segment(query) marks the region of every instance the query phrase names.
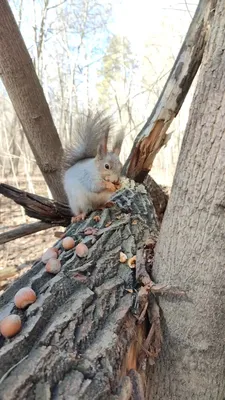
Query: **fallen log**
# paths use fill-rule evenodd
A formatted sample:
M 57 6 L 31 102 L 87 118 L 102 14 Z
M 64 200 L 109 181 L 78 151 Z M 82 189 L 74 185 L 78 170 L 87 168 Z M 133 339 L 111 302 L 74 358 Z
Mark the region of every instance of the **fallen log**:
M 61 239 L 54 245 L 62 251 L 59 257 L 62 264 L 62 271 L 56 276 L 48 274 L 43 263 L 39 259 L 29 271 L 7 289 L 0 299 L 0 319 L 10 313 L 19 314 L 22 320 L 22 331 L 11 339 L 0 338 L 0 400 L 49 399 L 81 399 L 85 400 L 96 399 L 129 399 L 131 394 L 134 399 L 144 399 L 145 365 L 147 357 L 153 362 L 160 349 L 160 330 L 156 326 L 157 305 L 153 306 L 155 328 L 151 330 L 146 304 L 150 303 L 150 311 L 155 299 L 145 289 L 146 277 L 142 267 L 145 263 L 139 253 L 136 262 L 141 263 L 137 277 L 135 265 L 120 261 L 120 252 L 125 253 L 129 260 L 137 254 L 138 250 L 148 246 L 154 251 L 154 244 L 157 238 L 159 226 L 152 201 L 143 185 L 131 182 L 114 196 L 115 206 L 100 213 L 92 213 L 86 221 L 68 226 L 66 234 L 74 238 L 76 244 L 82 240 L 88 246 L 89 252 L 87 258 L 78 258 L 74 250 L 63 251 Z M 12 299 L 19 288 L 30 285 L 35 291 L 38 297 L 36 302 L 23 311 L 16 309 Z M 87 227 L 96 228 L 87 234 Z M 151 258 L 147 250 L 148 264 Z

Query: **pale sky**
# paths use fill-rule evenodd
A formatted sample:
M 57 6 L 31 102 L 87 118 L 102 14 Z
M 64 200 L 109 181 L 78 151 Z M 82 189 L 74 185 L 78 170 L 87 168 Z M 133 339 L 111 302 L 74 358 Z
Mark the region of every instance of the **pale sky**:
M 191 16 L 193 16 L 197 5 L 198 0 L 187 1 L 187 7 L 184 1 L 180 0 L 137 0 L 133 1 L 129 0 L 122 0 L 119 2 L 114 1 L 113 3 L 115 22 L 112 26 L 113 31 L 118 32 L 130 38 L 131 42 L 138 48 L 140 44 L 141 39 L 151 34 L 157 35 L 160 30 L 160 26 L 162 19 L 167 23 L 176 25 L 177 28 L 183 25 L 183 31 L 186 31 L 191 21 Z
M 198 2 L 198 0 L 169 0 L 112 0 L 113 16 L 114 22 L 110 24 L 110 28 L 113 33 L 126 36 L 130 39 L 132 46 L 138 50 L 140 50 L 141 44 L 148 35 L 152 35 L 156 36 L 160 34 L 162 19 L 166 25 L 174 25 L 179 32 L 183 32 L 185 34 L 191 21 L 191 16 L 193 16 Z M 34 23 L 33 18 L 33 1 L 26 1 L 23 16 L 22 32 L 27 45 L 29 41 L 29 34 L 33 33 L 31 27 Z M 51 0 L 50 5 L 58 4 L 56 0 Z M 14 12 L 13 0 L 9 0 L 10 4 Z M 47 15 L 51 20 L 52 12 L 51 12 Z

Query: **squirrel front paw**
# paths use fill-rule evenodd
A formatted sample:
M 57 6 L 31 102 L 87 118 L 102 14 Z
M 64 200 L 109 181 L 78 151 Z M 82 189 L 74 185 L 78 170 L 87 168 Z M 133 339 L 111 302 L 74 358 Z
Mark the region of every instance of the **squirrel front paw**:
M 104 185 L 105 189 L 111 192 L 115 192 L 117 189 L 116 190 L 116 185 L 109 181 L 104 181 Z
M 86 213 L 82 213 L 76 216 L 73 216 L 71 219 L 71 223 L 75 223 L 83 220 L 86 218 Z

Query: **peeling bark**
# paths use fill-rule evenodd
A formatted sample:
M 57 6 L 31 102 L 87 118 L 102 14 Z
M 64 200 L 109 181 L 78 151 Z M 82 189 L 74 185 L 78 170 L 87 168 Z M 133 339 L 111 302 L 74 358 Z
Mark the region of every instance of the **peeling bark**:
M 142 312 L 135 305 L 135 294 L 136 278 L 135 271 L 119 261 L 120 250 L 130 258 L 151 239 L 155 240 L 158 234 L 158 225 L 153 205 L 143 185 L 135 185 L 131 182 L 125 189 L 115 194 L 114 199 L 117 205 L 110 209 L 106 209 L 100 214 L 101 218 L 97 225 L 92 218 L 98 213 L 92 213 L 86 221 L 68 226 L 67 235 L 72 235 L 77 243 L 83 240 L 89 247 L 88 258 L 78 259 L 74 250 L 64 251 L 59 256 L 63 266 L 61 272 L 53 277 L 45 271 L 44 264 L 40 261 L 35 262 L 34 267 L 12 285 L 0 298 L 0 318 L 11 313 L 16 313 L 21 316 L 23 323 L 22 331 L 12 339 L 4 340 L 1 336 L 0 363 L 0 400 L 49 399 L 107 399 L 127 399 L 132 388 L 133 396 L 136 389 L 139 394 L 143 393 L 142 381 L 136 371 L 127 376 L 130 370 L 144 368 L 138 364 L 138 357 L 150 326 L 146 319 L 139 325 L 135 314 Z M 38 296 L 38 300 L 25 311 L 19 311 L 14 307 L 13 296 L 20 287 L 31 285 Z M 99 230 L 96 236 L 84 236 L 84 229 L 89 226 L 96 226 Z M 55 245 L 62 250 L 61 240 Z M 10 369 L 19 362 L 15 369 Z M 134 291 L 132 295 L 128 290 Z M 122 388 L 119 393 L 120 383 Z

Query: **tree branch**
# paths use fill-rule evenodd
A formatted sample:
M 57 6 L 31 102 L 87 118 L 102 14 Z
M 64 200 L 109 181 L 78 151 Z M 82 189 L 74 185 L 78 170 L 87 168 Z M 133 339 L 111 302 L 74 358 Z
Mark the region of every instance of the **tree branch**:
M 42 230 L 45 230 L 53 227 L 58 225 L 60 224 L 53 224 L 40 221 L 41 222 L 37 222 L 26 225 L 22 225 L 17 228 L 11 230 L 0 234 L 0 245 L 16 239 L 22 237 L 38 232 Z
M 201 0 L 195 14 L 180 51 L 166 83 L 157 103 L 150 116 L 143 128 L 136 138 L 132 150 L 124 167 L 124 173 L 129 177 L 134 179 L 139 182 L 142 182 L 151 168 L 155 157 L 159 151 L 167 142 L 169 138 L 166 133 L 170 125 L 178 113 L 184 101 L 190 87 L 201 63 L 203 54 L 208 37 L 209 23 L 214 9 L 213 1 Z
M 44 197 L 26 192 L 9 185 L 5 184 L 0 184 L 0 193 L 16 202 L 18 204 L 24 207 L 25 211 L 27 215 L 33 218 L 38 219 L 44 222 L 53 224 L 58 225 L 65 226 L 69 225 L 71 217 L 71 212 L 69 206 L 65 204 L 55 201 L 48 199 Z

